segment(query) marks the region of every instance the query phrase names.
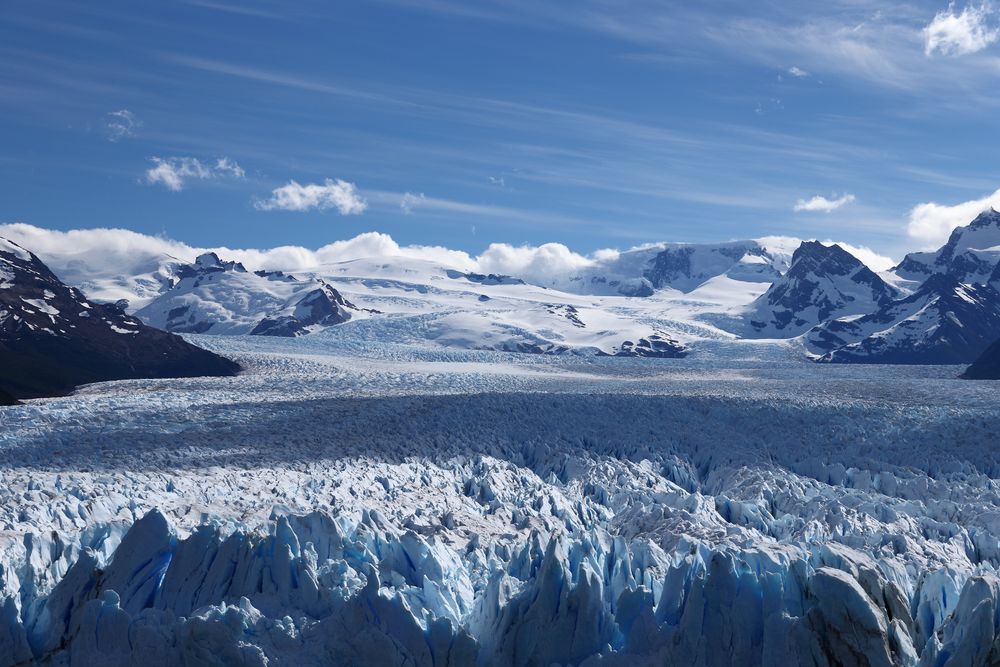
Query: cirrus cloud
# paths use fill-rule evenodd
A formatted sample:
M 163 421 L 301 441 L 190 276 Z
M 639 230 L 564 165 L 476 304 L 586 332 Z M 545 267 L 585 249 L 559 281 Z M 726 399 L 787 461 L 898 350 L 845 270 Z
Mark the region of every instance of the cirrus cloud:
M 136 130 L 142 126 L 142 122 L 135 116 L 135 114 L 127 109 L 120 110 L 106 113 L 107 118 L 105 125 L 108 140 L 112 142 L 117 142 L 135 136 Z
M 837 198 L 831 199 L 818 195 L 807 200 L 803 199 L 799 199 L 796 203 L 793 210 L 796 212 L 818 212 L 829 213 L 853 202 L 857 199 L 851 194 L 845 194 Z
M 359 193 L 355 184 L 339 179 L 327 179 L 321 184 L 301 184 L 291 179 L 286 185 L 273 189 L 270 198 L 255 201 L 254 205 L 258 210 L 267 211 L 281 210 L 302 212 L 334 208 L 342 215 L 357 215 L 365 211 L 368 205 L 366 201 Z

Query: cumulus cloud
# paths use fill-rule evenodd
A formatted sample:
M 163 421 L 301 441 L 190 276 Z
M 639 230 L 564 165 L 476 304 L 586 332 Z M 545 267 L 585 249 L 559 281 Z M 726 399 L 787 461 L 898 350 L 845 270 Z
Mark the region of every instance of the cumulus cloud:
M 328 179 L 321 184 L 301 184 L 291 179 L 286 185 L 274 189 L 268 199 L 255 201 L 254 206 L 259 210 L 268 211 L 279 210 L 303 212 L 313 210 L 323 210 L 334 208 L 342 215 L 359 215 L 367 209 L 367 203 L 357 190 L 355 184 L 339 179 Z
M 934 19 L 924 28 L 925 54 L 929 56 L 937 54 L 948 56 L 956 56 L 974 53 L 983 50 L 1000 38 L 1000 29 L 990 23 L 995 19 L 995 12 L 991 5 L 968 6 L 960 13 L 956 13 L 954 2 L 947 9 L 935 15 Z
M 996 192 L 980 199 L 973 200 L 950 206 L 931 202 L 918 204 L 910 212 L 907 230 L 909 236 L 922 243 L 925 249 L 933 249 L 946 242 L 952 230 L 968 224 L 981 213 L 991 207 L 1000 210 L 1000 188 Z
M 808 200 L 800 199 L 795 203 L 794 212 L 821 212 L 828 213 L 838 209 L 855 201 L 855 196 L 851 194 L 846 194 L 834 199 L 829 199 L 825 197 L 817 195 Z
M 137 129 L 142 126 L 142 122 L 133 113 L 127 109 L 122 109 L 117 111 L 109 112 L 106 119 L 105 126 L 108 140 L 112 142 L 117 142 L 134 136 Z
M 224 157 L 216 159 L 214 163 L 210 162 L 205 162 L 193 157 L 154 157 L 149 159 L 154 165 L 145 171 L 145 181 L 150 184 L 162 184 L 170 190 L 176 192 L 182 190 L 187 180 L 208 180 L 223 177 L 241 179 L 245 177 L 245 172 L 234 160 Z
M 576 253 L 563 244 L 549 243 L 538 246 L 515 246 L 495 242 L 476 258 L 481 272 L 514 275 L 530 282 L 546 284 L 555 279 L 594 265 L 599 260 Z M 617 251 L 601 251 L 601 261 L 611 261 L 617 257 Z
M 809 72 L 796 66 L 793 66 L 788 69 L 788 73 L 793 76 L 797 78 L 804 78 L 809 76 Z

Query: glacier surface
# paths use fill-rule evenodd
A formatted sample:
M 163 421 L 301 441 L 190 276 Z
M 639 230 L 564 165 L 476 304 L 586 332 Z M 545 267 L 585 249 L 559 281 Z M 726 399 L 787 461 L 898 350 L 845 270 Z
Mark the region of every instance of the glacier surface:
M 390 321 L 359 320 L 299 339 L 190 336 L 197 344 L 234 357 L 249 370 L 238 377 L 127 381 L 88 385 L 69 397 L 34 400 L 0 412 L 0 665 L 160 665 L 988 665 L 1000 662 L 1000 460 L 996 441 L 1000 417 L 995 384 L 962 382 L 957 367 L 819 366 L 803 362 L 794 343 L 704 341 L 685 359 L 558 357 L 437 348 L 407 343 Z

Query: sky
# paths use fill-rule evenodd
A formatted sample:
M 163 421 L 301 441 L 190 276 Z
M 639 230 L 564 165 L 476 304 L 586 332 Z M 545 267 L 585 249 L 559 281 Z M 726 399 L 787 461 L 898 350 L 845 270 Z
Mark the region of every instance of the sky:
M 20 222 L 57 230 L 114 226 L 206 247 L 320 246 L 367 232 L 383 232 L 402 244 L 440 245 L 475 253 L 493 242 L 532 246 L 556 241 L 584 253 L 661 241 L 711 242 L 774 235 L 837 239 L 898 257 L 908 250 L 939 246 L 951 230 L 991 203 L 1000 208 L 1000 175 L 996 158 L 1000 123 L 1000 5 L 933 2 L 741 2 L 368 0 L 346 2 L 197 0 L 71 2 L 0 0 L 0 223 Z

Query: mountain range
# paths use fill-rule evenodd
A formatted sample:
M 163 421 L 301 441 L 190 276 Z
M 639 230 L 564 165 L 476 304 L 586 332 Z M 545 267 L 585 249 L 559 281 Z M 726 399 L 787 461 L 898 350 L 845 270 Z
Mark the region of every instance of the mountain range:
M 911 253 L 889 271 L 876 272 L 839 244 L 776 237 L 716 244 L 654 244 L 596 259 L 574 269 L 517 275 L 471 271 L 447 261 L 401 256 L 374 256 L 278 268 L 253 266 L 210 250 L 190 259 L 147 249 L 131 254 L 109 247 L 109 260 L 95 269 L 93 257 L 64 252 L 44 253 L 53 269 L 14 243 L 5 241 L 0 286 L 5 311 L 0 345 L 12 346 L 12 323 L 17 322 L 18 340 L 95 330 L 77 321 L 89 310 L 105 330 L 140 341 L 151 337 L 177 347 L 183 340 L 160 333 L 297 337 L 349 325 L 375 332 L 385 342 L 546 354 L 677 357 L 692 353 L 704 341 L 787 341 L 815 361 L 838 363 L 970 364 L 1000 336 L 1000 213 L 990 209 L 955 231 L 938 251 Z M 66 385 L 96 377 L 85 373 Z M 64 277 L 73 287 L 64 286 L 55 276 Z M 89 288 L 93 302 L 82 296 Z

